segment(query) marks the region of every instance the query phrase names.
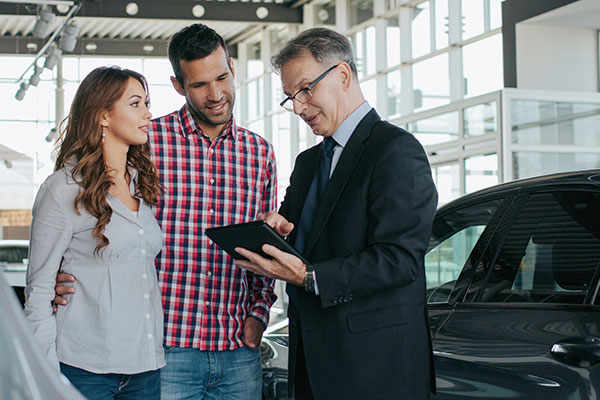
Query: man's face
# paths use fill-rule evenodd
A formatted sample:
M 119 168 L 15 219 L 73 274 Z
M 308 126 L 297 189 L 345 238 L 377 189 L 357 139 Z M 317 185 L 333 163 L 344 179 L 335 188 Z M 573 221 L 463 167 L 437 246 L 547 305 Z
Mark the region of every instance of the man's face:
M 307 103 L 303 104 L 294 99 L 293 111 L 307 123 L 315 135 L 327 137 L 333 135 L 346 116 L 343 109 L 343 102 L 339 102 L 339 97 L 344 95 L 342 88 L 341 78 L 338 72 L 338 68 L 335 68 L 311 89 L 312 97 Z M 281 69 L 281 80 L 284 93 L 288 96 L 292 96 L 312 82 L 331 66 L 321 64 L 309 53 L 305 53 L 287 62 Z
M 177 91 L 184 96 L 195 120 L 201 127 L 211 130 L 228 123 L 232 116 L 235 94 L 233 61 L 227 59 L 224 49 L 219 46 L 214 52 L 203 58 L 190 61 L 180 60 L 180 67 L 183 80 L 183 88 L 175 78 L 171 79 Z

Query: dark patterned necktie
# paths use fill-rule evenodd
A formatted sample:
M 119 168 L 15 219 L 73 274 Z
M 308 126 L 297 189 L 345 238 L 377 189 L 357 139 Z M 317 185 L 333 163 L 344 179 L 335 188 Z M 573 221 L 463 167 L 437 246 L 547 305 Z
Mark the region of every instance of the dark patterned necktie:
M 312 182 L 302 210 L 296 238 L 294 246 L 300 253 L 303 253 L 308 235 L 312 226 L 314 218 L 318 208 L 319 203 L 325 191 L 329 180 L 334 149 L 336 143 L 333 138 L 327 136 L 324 140 L 322 157 L 319 168 Z M 297 293 L 298 287 L 292 284 L 288 284 L 286 288 L 290 301 L 297 305 Z

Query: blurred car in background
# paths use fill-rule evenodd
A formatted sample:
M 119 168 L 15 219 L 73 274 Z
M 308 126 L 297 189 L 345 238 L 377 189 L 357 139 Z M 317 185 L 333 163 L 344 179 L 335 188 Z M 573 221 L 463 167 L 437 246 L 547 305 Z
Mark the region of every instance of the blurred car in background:
M 542 399 L 547 400 L 580 399 L 598 399 L 600 383 L 600 169 L 539 177 L 498 185 L 457 199 L 438 208 L 426 257 L 427 293 L 438 394 L 431 399 L 447 400 L 470 399 Z M 287 394 L 271 388 L 285 387 L 286 374 L 276 359 L 287 359 L 287 335 L 266 333 L 263 340 L 263 368 L 272 374 L 262 374 L 265 399 L 287 399 Z
M 12 286 L 22 304 L 24 301 L 24 288 L 26 284 L 26 276 L 29 241 L 27 240 L 0 240 L 0 270 L 4 276 L 9 285 Z

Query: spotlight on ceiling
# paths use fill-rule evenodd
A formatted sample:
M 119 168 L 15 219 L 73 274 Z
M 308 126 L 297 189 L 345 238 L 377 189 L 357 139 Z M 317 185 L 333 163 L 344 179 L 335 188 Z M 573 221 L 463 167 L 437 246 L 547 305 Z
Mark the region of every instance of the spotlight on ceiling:
M 38 11 L 37 19 L 32 32 L 33 36 L 39 38 L 45 38 L 47 35 L 49 30 L 50 24 L 53 20 L 55 18 L 55 14 L 46 6 L 42 6 Z
M 48 52 L 45 60 L 44 67 L 51 70 L 55 67 L 58 62 L 58 57 L 62 55 L 62 50 L 53 45 Z
M 269 10 L 265 7 L 262 6 L 257 8 L 256 13 L 257 18 L 261 19 L 261 20 L 266 18 L 269 14 Z
M 131 2 L 127 4 L 125 8 L 126 13 L 131 16 L 136 15 L 137 15 L 139 11 L 139 7 L 135 2 Z
M 32 42 L 28 42 L 26 45 L 26 48 L 30 51 L 34 52 L 38 50 L 38 46 L 37 43 Z
M 66 52 L 72 52 L 76 46 L 77 36 L 79 32 L 79 28 L 75 24 L 71 23 L 66 25 L 63 30 L 60 38 L 58 43 L 58 47 L 62 50 Z
M 17 92 L 15 96 L 16 100 L 21 101 L 23 100 L 27 91 L 29 87 L 29 83 L 28 83 L 24 81 L 22 83 L 21 81 L 20 87 Z
M 201 5 L 195 5 L 192 9 L 192 15 L 193 13 L 194 17 L 199 18 L 203 17 L 205 13 L 205 8 Z
M 46 137 L 45 136 L 45 141 L 49 143 L 53 142 L 58 136 L 58 132 L 56 128 L 55 127 L 51 129 L 50 130 Z
M 36 63 L 34 66 L 34 71 L 32 75 L 29 80 L 29 84 L 32 86 L 37 87 L 41 79 L 41 75 L 43 71 L 43 67 L 39 67 Z

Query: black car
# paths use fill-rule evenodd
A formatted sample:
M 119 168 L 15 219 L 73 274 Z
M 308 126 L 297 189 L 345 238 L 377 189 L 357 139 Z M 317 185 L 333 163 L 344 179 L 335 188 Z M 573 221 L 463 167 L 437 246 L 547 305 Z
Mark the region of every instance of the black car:
M 468 195 L 444 205 L 437 212 L 426 260 L 430 328 L 432 332 L 438 393 L 433 399 L 598 399 L 600 390 L 600 268 L 600 169 L 545 176 L 503 184 Z M 263 372 L 266 399 L 285 398 L 284 390 L 286 377 L 273 358 L 282 356 L 286 336 L 266 334 L 263 346 Z

